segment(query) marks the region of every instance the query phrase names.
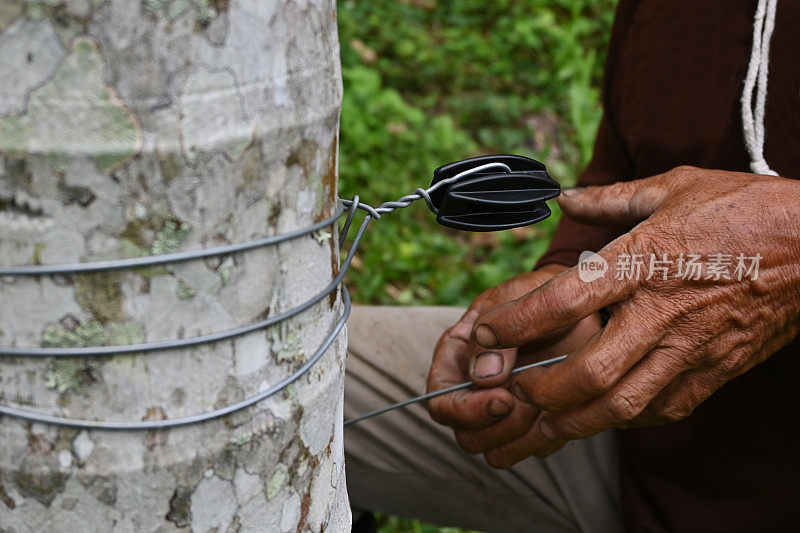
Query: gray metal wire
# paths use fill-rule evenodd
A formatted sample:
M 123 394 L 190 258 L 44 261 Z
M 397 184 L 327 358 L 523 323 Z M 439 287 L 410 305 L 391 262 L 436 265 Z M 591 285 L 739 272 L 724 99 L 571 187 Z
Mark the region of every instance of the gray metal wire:
M 113 260 L 79 263 L 44 265 L 27 265 L 7 267 L 0 267 L 0 276 L 13 276 L 11 277 L 73 274 L 148 267 L 233 254 L 284 242 L 312 233 L 335 223 L 343 214 L 343 206 L 341 202 L 334 214 L 321 221 L 309 226 L 278 235 L 254 240 L 215 247 L 149 256 Z
M 340 284 L 344 277 L 355 253 L 355 249 L 363 234 L 363 229 L 360 229 L 352 246 L 336 277 L 319 292 L 306 301 L 296 307 L 259 321 L 219 332 L 180 339 L 174 339 L 135 344 L 80 347 L 16 347 L 0 346 L 0 356 L 27 357 L 74 357 L 107 356 L 139 353 L 158 350 L 170 350 L 215 342 L 236 337 L 272 326 L 295 316 L 307 310 L 326 297 Z M 304 235 L 311 232 L 306 229 L 293 232 L 296 236 Z M 343 211 L 339 209 L 340 216 Z
M 440 188 L 460 180 L 467 176 L 486 170 L 493 169 L 501 169 L 510 173 L 511 169 L 505 164 L 497 162 L 483 164 L 461 172 L 449 178 L 439 181 L 427 189 L 417 188 L 414 193 L 404 196 L 393 202 L 386 202 L 377 208 L 358 202 L 357 196 L 352 200 L 341 200 L 344 206 L 349 207 L 355 202 L 359 209 L 365 210 L 373 218 L 380 219 L 382 214 L 389 213 L 401 208 L 405 208 L 411 205 L 416 200 L 423 199 L 428 207 L 434 214 L 438 215 L 438 210 L 430 198 L 430 194 L 434 192 Z
M 468 381 L 460 384 L 398 402 L 355 417 L 344 421 L 344 426 L 348 426 L 393 410 L 398 409 L 416 403 L 424 401 L 446 394 L 475 386 L 475 382 Z M 546 366 L 564 360 L 567 355 L 557 357 L 525 365 L 516 368 L 511 371 L 509 375 L 515 375 L 527 370 L 535 367 Z
M 299 306 L 261 321 L 219 332 L 188 338 L 115 346 L 56 348 L 34 347 L 0 347 L 0 356 L 15 357 L 80 357 L 134 354 L 156 350 L 166 350 L 220 341 L 269 327 L 302 313 L 332 293 L 342 282 L 351 264 L 358 246 L 371 220 L 398 209 L 407 207 L 421 198 L 434 214 L 439 214 L 430 197 L 431 193 L 468 175 L 490 169 L 502 169 L 509 173 L 511 168 L 501 163 L 488 163 L 462 172 L 450 178 L 441 181 L 426 189 L 419 188 L 393 202 L 387 202 L 376 208 L 360 202 L 358 194 L 351 200 L 340 199 L 340 205 L 333 215 L 315 224 L 276 236 L 224 246 L 145 257 L 85 263 L 46 265 L 26 265 L 0 268 L 0 276 L 30 276 L 72 274 L 138 268 L 231 254 L 288 241 L 306 235 L 335 223 L 347 207 L 348 214 L 339 237 L 342 242 L 348 233 L 357 210 L 363 209 L 366 213 L 337 275 L 321 291 Z M 85 429 L 120 430 L 150 430 L 165 429 L 199 423 L 226 416 L 255 404 L 282 390 L 305 374 L 324 354 L 340 333 L 350 312 L 351 300 L 346 287 L 342 285 L 343 314 L 318 349 L 300 368 L 259 394 L 228 406 L 203 413 L 175 419 L 146 421 L 101 421 L 73 419 L 0 405 L 0 414 L 35 422 Z M 345 426 L 400 407 L 474 385 L 470 382 L 401 402 L 346 421 Z M 529 368 L 559 361 L 561 357 L 516 369 L 513 374 Z
M 91 429 L 125 431 L 157 430 L 166 429 L 200 423 L 223 417 L 256 404 L 284 389 L 301 377 L 318 362 L 340 333 L 350 313 L 351 303 L 349 292 L 343 287 L 342 294 L 344 306 L 344 312 L 322 344 L 306 362 L 289 376 L 272 385 L 267 389 L 254 396 L 228 406 L 203 413 L 179 418 L 164 420 L 136 421 L 126 422 L 83 420 L 57 416 L 14 408 L 9 406 L 0 405 L 0 414 L 23 419 L 30 421 L 82 429 Z

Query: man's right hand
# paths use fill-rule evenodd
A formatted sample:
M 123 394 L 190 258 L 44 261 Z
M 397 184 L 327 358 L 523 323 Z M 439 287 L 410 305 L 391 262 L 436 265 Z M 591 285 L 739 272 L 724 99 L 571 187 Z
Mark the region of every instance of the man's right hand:
M 511 391 L 509 375 L 514 367 L 569 353 L 583 346 L 601 327 L 600 316 L 594 314 L 570 326 L 563 328 L 518 349 L 488 350 L 476 344 L 470 336 L 476 318 L 493 308 L 527 294 L 567 268 L 561 265 L 547 265 L 535 271 L 518 275 L 479 295 L 458 322 L 442 334 L 436 346 L 427 382 L 427 392 L 432 392 L 468 381 L 476 383 L 478 389 L 464 389 L 429 400 L 427 406 L 431 416 L 437 422 L 452 427 L 459 445 L 470 453 L 483 453 L 488 464 L 497 468 L 507 468 L 531 455 L 545 457 L 563 446 L 563 442 L 547 440 L 532 428 L 540 411 L 525 401 L 524 393 Z

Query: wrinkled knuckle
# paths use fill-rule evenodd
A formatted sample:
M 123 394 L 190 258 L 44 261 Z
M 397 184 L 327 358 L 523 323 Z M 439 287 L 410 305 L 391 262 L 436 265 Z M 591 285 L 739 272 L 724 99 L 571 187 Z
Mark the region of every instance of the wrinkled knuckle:
M 730 332 L 735 335 L 734 342 L 747 342 L 752 336 L 748 331 L 753 326 L 754 318 L 752 309 L 746 308 L 740 308 L 733 306 L 726 307 L 726 321 L 730 328 Z
M 452 339 L 454 339 L 454 331 L 457 325 L 453 325 L 447 329 L 443 332 L 439 339 L 439 344 L 441 344 L 448 341 Z
M 606 409 L 616 422 L 629 422 L 635 419 L 642 411 L 644 406 L 635 393 L 629 392 L 619 392 L 610 396 L 606 404 Z
M 579 379 L 584 391 L 589 394 L 598 394 L 607 390 L 615 383 L 617 378 L 615 369 L 611 361 L 605 357 L 588 357 L 580 372 Z
M 625 243 L 627 253 L 631 256 L 647 255 L 660 252 L 661 247 L 657 242 L 657 238 L 651 235 L 649 231 L 640 231 L 633 231 L 628 234 L 628 238 Z
M 668 179 L 672 182 L 685 182 L 693 178 L 698 170 L 698 167 L 690 165 L 679 165 L 667 173 Z
M 715 362 L 716 372 L 720 377 L 727 378 L 738 375 L 747 364 L 750 352 L 752 353 L 750 346 L 745 346 L 722 353 L 717 356 Z
M 448 331 L 449 338 L 460 341 L 462 341 L 469 338 L 473 326 L 472 322 L 464 321 L 460 321 L 452 326 Z
M 694 411 L 694 407 L 692 404 L 685 402 L 681 402 L 677 403 L 667 403 L 660 411 L 659 418 L 665 422 L 674 422 L 682 420 L 688 417 Z
M 677 373 L 687 366 L 693 366 L 693 362 L 697 361 L 700 356 L 699 349 L 692 343 L 688 342 L 684 339 L 664 339 L 653 352 L 657 352 L 657 357 L 654 361 L 657 365 L 657 370 L 666 373 Z M 688 334 L 687 330 L 682 330 L 684 335 Z
M 558 317 L 562 316 L 568 311 L 569 307 L 567 303 L 568 300 L 567 295 L 560 291 L 548 290 L 550 286 L 548 286 L 541 289 L 539 293 L 539 304 L 547 315 L 554 317 Z
M 433 353 L 433 357 L 432 366 L 438 364 L 441 359 L 447 351 L 448 345 L 458 340 L 452 337 L 448 330 L 439 338 L 434 348 Z
M 737 354 L 732 352 L 733 353 L 727 353 L 715 358 L 715 370 L 719 375 L 726 376 L 736 374 L 739 368 L 741 368 L 742 364 L 741 358 Z
M 587 435 L 588 428 L 582 421 L 569 418 L 560 421 L 556 424 L 552 422 L 551 427 L 556 440 L 564 440 L 562 441 L 577 439 L 581 438 Z

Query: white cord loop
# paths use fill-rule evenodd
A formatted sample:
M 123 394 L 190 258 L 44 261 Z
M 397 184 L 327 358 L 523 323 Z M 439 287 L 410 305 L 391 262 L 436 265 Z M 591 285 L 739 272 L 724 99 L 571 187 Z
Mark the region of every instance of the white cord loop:
M 753 41 L 750 59 L 743 92 L 741 99 L 741 111 L 745 144 L 751 159 L 751 169 L 754 173 L 777 176 L 777 173 L 770 168 L 764 156 L 765 128 L 764 124 L 766 100 L 768 85 L 768 74 L 770 43 L 775 24 L 777 0 L 759 0 L 754 20 Z M 755 88 L 755 103 L 752 101 Z

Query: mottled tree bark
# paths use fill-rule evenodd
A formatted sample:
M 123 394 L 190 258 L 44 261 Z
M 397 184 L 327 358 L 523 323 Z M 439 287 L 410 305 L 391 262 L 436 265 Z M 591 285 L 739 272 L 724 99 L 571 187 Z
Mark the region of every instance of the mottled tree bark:
M 341 90 L 334 0 L 0 0 L 0 264 L 63 263 L 165 253 L 244 241 L 306 226 L 331 215 L 335 207 L 337 135 Z M 350 522 L 344 479 L 341 418 L 345 340 L 342 336 L 312 370 L 283 393 L 223 419 L 167 431 L 135 432 L 82 431 L 0 417 L 0 531 L 168 531 L 186 527 L 198 531 L 346 531 Z M 0 279 L 0 345 L 63 346 L 122 344 L 195 336 L 246 324 L 294 307 L 322 289 L 338 269 L 337 243 L 332 228 L 293 241 L 224 258 L 127 271 L 66 276 Z M 341 315 L 341 301 L 334 295 L 294 319 L 273 328 L 194 348 L 87 359 L 0 358 L 0 401 L 4 404 L 72 418 L 115 420 L 176 418 L 210 410 L 251 396 L 293 371 L 315 351 Z

